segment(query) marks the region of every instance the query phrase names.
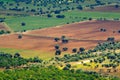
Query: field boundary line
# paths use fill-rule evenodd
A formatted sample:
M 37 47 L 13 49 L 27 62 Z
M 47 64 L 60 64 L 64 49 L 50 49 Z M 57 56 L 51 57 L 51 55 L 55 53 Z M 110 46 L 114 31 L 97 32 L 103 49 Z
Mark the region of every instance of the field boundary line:
M 88 42 L 105 42 L 107 40 L 87 40 L 83 39 L 71 38 L 67 38 L 70 40 L 75 41 Z M 53 39 L 53 41 L 55 37 L 47 36 L 38 35 L 34 34 L 21 34 L 24 36 L 31 36 L 35 37 L 46 38 Z

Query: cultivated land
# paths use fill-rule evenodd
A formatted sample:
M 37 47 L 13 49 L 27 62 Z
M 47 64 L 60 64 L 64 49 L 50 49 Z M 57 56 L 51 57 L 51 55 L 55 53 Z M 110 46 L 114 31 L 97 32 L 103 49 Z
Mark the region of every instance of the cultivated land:
M 51 28 L 42 29 L 38 30 L 28 31 L 23 33 L 23 37 L 22 39 L 18 39 L 18 34 L 13 34 L 2 36 L 0 38 L 0 42 L 1 48 L 12 48 L 16 49 L 31 50 L 36 50 L 38 54 L 38 55 L 35 54 L 35 56 L 43 57 L 39 54 L 41 54 L 45 53 L 50 52 L 53 57 L 55 51 L 54 46 L 57 44 L 59 44 L 61 49 L 64 47 L 68 47 L 68 51 L 64 53 L 71 53 L 73 48 L 78 48 L 83 47 L 87 49 L 91 49 L 95 47 L 99 42 L 103 42 L 107 40 L 108 37 L 116 37 L 114 38 L 118 41 L 120 41 L 120 33 L 118 33 L 118 30 L 120 30 L 120 26 L 119 28 L 120 22 L 118 21 L 101 21 L 93 20 L 91 21 L 86 21 L 78 23 L 69 24 L 61 26 L 59 26 Z M 69 39 L 69 43 L 66 44 L 62 44 L 61 41 L 57 42 L 54 42 L 54 38 L 63 36 L 63 35 L 67 37 Z M 101 32 L 100 29 L 102 28 L 106 29 L 106 32 Z M 33 57 L 34 55 L 34 54 L 32 55 Z M 48 57 L 50 56 L 49 54 Z
M 31 79 L 36 80 L 40 79 L 44 80 L 63 80 L 63 75 L 66 80 L 87 80 L 85 79 L 92 80 L 119 80 L 120 74 L 120 13 L 119 15 L 120 9 L 120 0 L 55 0 L 54 2 L 51 0 L 0 0 L 0 79 L 4 80 L 11 79 L 9 80 L 26 79 L 24 80 Z M 65 40 L 64 39 L 69 41 L 65 43 L 61 41 Z M 57 39 L 60 38 L 58 42 L 54 40 Z M 57 48 L 56 45 L 60 45 Z M 69 72 L 66 74 L 65 72 Z M 74 75 L 70 77 L 70 75 Z M 62 37 L 65 36 L 65 38 Z
M 113 36 L 117 36 L 115 37 L 118 41 L 119 39 L 119 35 L 118 30 L 120 29 L 119 24 L 120 26 L 120 21 L 101 21 L 94 20 L 90 21 L 84 21 L 79 23 L 75 23 L 61 26 L 59 26 L 52 28 L 43 29 L 30 31 L 26 32 L 28 34 L 37 34 L 42 36 L 61 37 L 63 35 L 64 35 L 70 38 L 81 40 L 106 40 L 108 37 Z M 99 30 L 103 28 L 107 30 L 106 32 L 102 32 Z M 112 32 L 115 31 L 115 33 Z
M 115 5 L 110 5 L 106 6 L 98 6 L 93 9 L 87 9 L 84 11 L 91 11 L 104 12 L 118 12 L 119 14 L 120 10 L 120 7 L 116 8 L 115 9 Z

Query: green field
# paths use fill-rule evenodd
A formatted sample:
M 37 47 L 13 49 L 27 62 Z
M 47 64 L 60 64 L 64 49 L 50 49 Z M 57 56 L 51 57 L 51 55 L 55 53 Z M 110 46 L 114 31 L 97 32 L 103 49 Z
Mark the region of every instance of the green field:
M 26 50 L 20 49 L 6 48 L 0 48 L 0 52 L 3 52 L 11 54 L 19 53 L 22 57 L 26 58 L 30 58 L 37 57 L 37 56 L 42 59 L 47 60 L 52 59 L 50 58 L 54 57 L 54 54 L 50 52 L 41 51 L 37 50 Z
M 65 24 L 68 22 L 71 22 L 75 20 L 76 22 L 76 19 L 64 19 L 50 18 L 43 17 L 37 16 L 28 16 L 26 17 L 15 17 L 7 19 L 6 18 L 6 23 L 7 23 L 9 27 L 15 31 L 16 31 L 31 30 L 43 28 L 47 28 L 48 27 L 60 25 Z M 24 22 L 26 23 L 26 26 L 21 26 L 21 23 Z
M 48 28 L 49 27 L 61 25 L 69 23 L 77 22 L 87 20 L 90 18 L 94 19 L 103 18 L 110 19 L 119 18 L 120 14 L 119 13 L 115 13 L 101 12 L 88 12 L 78 11 L 77 10 L 73 11 L 64 12 L 61 14 L 65 15 L 65 18 L 63 19 L 59 19 L 54 16 L 57 16 L 53 14 L 53 17 L 52 18 L 48 18 L 45 16 L 40 17 L 42 16 L 33 16 L 17 17 L 18 16 L 14 17 L 16 16 L 12 17 L 7 17 L 5 21 L 9 27 L 15 31 L 31 30 L 44 28 Z M 27 24 L 25 26 L 21 26 L 21 23 L 24 22 Z
M 7 48 L 0 47 L 0 52 L 3 52 L 8 53 L 14 55 L 15 53 L 19 53 L 23 58 L 31 58 L 38 57 L 44 60 L 49 60 L 54 57 L 55 57 L 55 56 L 54 52 L 51 52 L 39 50 L 31 50 L 21 49 Z M 65 52 L 61 52 L 63 53 L 59 56 L 63 57 L 65 53 L 66 54 L 69 54 Z
M 120 14 L 118 13 L 110 12 L 112 13 L 108 12 L 91 12 L 79 11 L 75 10 L 77 11 L 72 11 L 64 12 L 63 14 L 68 17 L 70 17 L 70 16 L 74 18 L 77 17 L 79 18 L 80 17 L 95 18 L 95 19 L 100 18 L 107 18 L 108 19 L 119 18 Z

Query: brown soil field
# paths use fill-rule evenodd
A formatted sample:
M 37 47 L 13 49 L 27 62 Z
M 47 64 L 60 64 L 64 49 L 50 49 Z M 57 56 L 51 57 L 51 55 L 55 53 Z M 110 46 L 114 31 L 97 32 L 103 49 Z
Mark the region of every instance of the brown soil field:
M 43 29 L 31 31 L 26 32 L 26 34 L 34 34 L 42 36 L 56 37 L 60 37 L 64 35 L 65 36 L 72 39 L 83 40 L 92 40 L 92 41 L 96 40 L 100 41 L 98 40 L 105 40 L 109 37 L 115 37 L 116 40 L 120 40 L 120 33 L 117 32 L 120 30 L 120 21 L 100 21 L 92 20 L 94 21 L 89 21 L 77 23 L 70 24 L 56 27 L 52 28 Z M 101 32 L 100 30 L 101 28 L 106 29 L 106 32 Z M 116 33 L 113 33 L 114 32 Z
M 4 23 L 0 23 L 0 30 L 6 30 L 7 32 L 8 28 L 5 27 Z
M 118 21 L 97 21 L 93 20 L 95 21 L 90 21 L 77 23 L 65 25 L 62 26 L 44 29 L 30 31 L 23 33 L 23 37 L 22 39 L 18 39 L 18 34 L 12 34 L 8 35 L 0 36 L 0 47 L 9 48 L 21 49 L 34 50 L 50 51 L 55 51 L 54 49 L 54 45 L 57 44 L 59 44 L 61 49 L 64 47 L 68 47 L 68 51 L 71 52 L 72 50 L 72 48 L 75 48 L 86 47 L 84 48 L 88 49 L 92 48 L 97 45 L 98 42 L 101 42 L 106 41 L 107 38 L 113 36 L 111 37 L 115 37 L 116 40 L 120 40 L 120 33 L 116 32 L 119 30 L 120 30 L 120 22 Z M 62 37 L 60 36 L 64 35 L 70 39 L 68 44 L 62 44 L 61 41 L 58 42 L 54 42 L 54 38 L 57 37 Z M 102 28 L 104 28 L 108 31 L 104 32 L 100 32 L 101 27 Z M 115 31 L 115 33 L 112 32 Z
M 111 5 L 107 6 L 98 6 L 93 9 L 87 9 L 84 11 L 93 11 L 106 12 L 120 12 L 120 7 L 116 8 L 115 9 L 115 5 Z
M 35 50 L 50 51 L 55 51 L 54 49 L 54 45 L 57 44 L 58 44 L 62 47 L 60 48 L 67 47 L 69 48 L 69 52 L 70 50 L 71 52 L 72 48 L 78 48 L 84 46 L 82 47 L 89 48 L 93 47 L 98 43 L 95 41 L 96 42 L 92 41 L 94 42 L 90 41 L 91 42 L 87 41 L 89 42 L 85 41 L 81 41 L 77 40 L 79 41 L 74 40 L 70 40 L 68 44 L 63 44 L 60 42 L 54 42 L 54 38 L 52 37 L 35 36 L 34 34 L 34 36 L 30 35 L 23 35 L 23 38 L 21 39 L 16 38 L 19 36 L 16 34 L 10 34 L 12 35 L 0 36 L 0 47 L 9 48 L 22 49 L 31 50 Z M 92 45 L 87 45 L 90 44 Z

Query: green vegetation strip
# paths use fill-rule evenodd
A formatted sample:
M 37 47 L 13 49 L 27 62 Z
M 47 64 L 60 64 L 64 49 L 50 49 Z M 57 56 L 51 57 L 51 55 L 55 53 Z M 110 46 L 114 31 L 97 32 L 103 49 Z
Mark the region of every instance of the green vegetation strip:
M 24 50 L 20 49 L 6 48 L 0 48 L 0 52 L 3 52 L 11 54 L 19 53 L 22 57 L 27 58 L 39 57 L 40 58 L 44 60 L 47 60 L 55 56 L 53 55 L 55 54 L 48 52 L 37 50 Z
M 51 26 L 56 26 L 60 25 L 67 24 L 71 23 L 76 22 L 87 20 L 91 18 L 92 19 L 98 19 L 103 18 L 112 20 L 116 18 L 119 18 L 120 14 L 119 13 L 115 13 L 101 12 L 85 12 L 76 10 L 74 11 L 63 12 L 62 14 L 65 15 L 65 18 L 56 18 L 56 15 L 53 14 L 53 17 L 49 18 L 46 17 L 48 16 L 42 16 L 44 17 L 38 16 L 33 16 L 19 17 L 15 16 L 17 17 L 14 16 L 8 17 L 5 19 L 5 21 L 8 25 L 9 27 L 15 31 L 18 31 L 31 30 L 44 28 L 53 27 Z M 22 23 L 25 23 L 23 27 L 22 24 Z
M 94 18 L 107 18 L 108 19 L 119 18 L 120 14 L 119 13 L 109 12 L 93 12 L 87 11 L 89 12 L 74 10 L 76 11 L 72 11 L 64 12 L 63 14 L 68 17 L 71 17 L 69 16 L 74 17 L 79 17 L 77 18 L 82 17 L 86 17 L 91 18 L 89 17 Z
M 119 80 L 118 78 L 108 77 L 101 76 L 98 74 L 94 72 L 86 72 L 79 70 L 75 71 L 73 70 L 69 71 L 71 70 L 60 70 L 54 67 L 50 66 L 51 67 L 46 68 L 32 67 L 28 69 L 24 69 L 8 70 L 3 71 L 5 72 L 0 72 L 0 76 L 3 76 L 1 77 L 0 78 L 2 80 L 9 80 L 7 79 L 12 80 Z

